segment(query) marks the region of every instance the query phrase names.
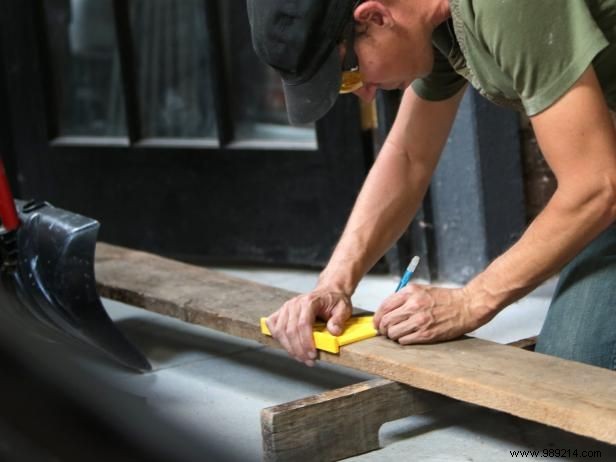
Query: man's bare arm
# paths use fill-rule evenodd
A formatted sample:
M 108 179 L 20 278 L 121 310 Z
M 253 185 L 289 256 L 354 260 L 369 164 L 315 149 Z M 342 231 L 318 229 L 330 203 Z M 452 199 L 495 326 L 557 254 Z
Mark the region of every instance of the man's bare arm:
M 560 100 L 547 110 L 531 119 L 540 146 L 558 181 L 557 190 L 543 211 L 533 222 L 516 245 L 490 265 L 485 272 L 472 281 L 468 288 L 475 299 L 493 309 L 499 309 L 524 295 L 558 271 L 595 237 L 616 219 L 616 133 L 599 84 L 591 66 L 570 91 Z
M 338 245 L 320 279 L 319 286 L 333 287 L 350 295 L 362 277 L 405 231 L 416 212 L 424 196 L 456 115 L 464 90 L 448 100 L 437 102 L 430 102 L 419 98 L 410 87 L 406 92 L 392 129 L 363 187 Z
M 360 193 L 342 236 L 314 291 L 291 299 L 267 319 L 268 326 L 273 335 L 293 357 L 311 366 L 316 355 L 312 337 L 312 325 L 317 317 L 328 321 L 328 329 L 335 334 L 340 334 L 343 323 L 351 314 L 350 297 L 362 277 L 376 262 L 404 231 L 418 208 L 428 186 L 430 179 L 448 135 L 464 90 L 448 100 L 439 102 L 429 102 L 418 97 L 411 88 L 405 93 L 394 125 Z
M 435 342 L 455 338 L 488 322 L 499 310 L 528 293 L 539 284 L 558 271 L 595 237 L 616 220 L 616 133 L 600 87 L 593 70 L 589 68 L 567 94 L 549 108 L 531 120 L 544 155 L 554 171 L 558 181 L 558 187 L 553 197 L 515 245 L 498 258 L 483 272 L 462 289 L 447 289 L 430 286 L 411 285 L 405 290 L 388 298 L 375 314 L 375 324 L 383 334 L 403 344 Z

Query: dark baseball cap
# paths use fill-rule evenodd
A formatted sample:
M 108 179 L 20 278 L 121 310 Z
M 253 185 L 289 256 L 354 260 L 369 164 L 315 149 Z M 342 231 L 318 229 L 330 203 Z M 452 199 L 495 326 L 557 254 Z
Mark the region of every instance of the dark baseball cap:
M 247 8 L 252 34 L 253 46 L 258 56 L 266 63 L 278 71 L 282 78 L 288 116 L 291 123 L 297 125 L 313 122 L 325 115 L 334 104 L 340 90 L 342 64 L 337 45 L 341 40 L 344 30 L 351 20 L 353 7 L 357 0 L 247 0 Z

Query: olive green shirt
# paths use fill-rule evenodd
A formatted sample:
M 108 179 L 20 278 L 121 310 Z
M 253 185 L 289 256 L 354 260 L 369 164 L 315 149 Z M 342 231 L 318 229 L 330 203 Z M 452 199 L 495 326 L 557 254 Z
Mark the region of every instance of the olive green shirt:
M 523 110 L 530 116 L 536 115 L 550 106 L 566 93 L 592 62 L 609 107 L 616 111 L 616 0 L 450 0 L 452 18 L 436 29 L 433 35 L 434 55 L 434 66 L 430 75 L 415 81 L 412 85 L 417 94 L 424 99 L 438 101 L 454 95 L 467 81 L 483 95 L 495 103 Z

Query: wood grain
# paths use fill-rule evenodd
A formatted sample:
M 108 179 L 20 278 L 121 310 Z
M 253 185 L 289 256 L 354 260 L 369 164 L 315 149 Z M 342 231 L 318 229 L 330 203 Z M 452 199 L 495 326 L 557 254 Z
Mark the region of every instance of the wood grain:
M 494 409 L 610 443 L 616 444 L 616 374 L 612 371 L 472 338 L 467 338 L 435 345 L 401 346 L 381 336 L 344 347 L 339 355 L 320 353 L 321 360 L 350 367 L 467 402 Z M 143 253 L 99 243 L 97 247 L 96 274 L 101 295 L 160 313 L 270 345 L 277 343 L 259 333 L 259 318 L 273 312 L 294 293 L 234 278 L 194 266 Z
M 261 413 L 264 459 L 269 462 L 275 462 L 306 460 L 334 461 L 371 451 L 380 448 L 378 430 L 384 423 L 412 415 L 419 414 L 449 403 L 450 399 L 427 391 L 414 389 L 403 384 L 384 379 L 374 379 L 265 409 Z
M 380 378 L 321 393 L 264 409 L 261 413 L 264 459 L 269 462 L 278 462 L 304 460 L 334 461 L 351 457 L 380 448 L 379 429 L 384 423 L 430 411 L 457 401 L 438 394 L 414 388 L 404 384 L 386 379 Z M 536 336 L 508 344 L 520 348 L 527 348 L 535 344 Z

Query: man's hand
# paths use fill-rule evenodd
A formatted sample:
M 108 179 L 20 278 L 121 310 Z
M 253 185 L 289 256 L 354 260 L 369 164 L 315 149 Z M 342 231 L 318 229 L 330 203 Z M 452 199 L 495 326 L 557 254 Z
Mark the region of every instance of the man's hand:
M 495 315 L 483 308 L 473 303 L 469 294 L 465 288 L 457 289 L 449 289 L 430 286 L 413 284 L 389 297 L 384 301 L 375 314 L 374 321 L 375 328 L 382 334 L 403 345 L 423 343 L 432 343 L 457 338 L 471 331 L 488 322 Z
M 297 360 L 309 366 L 314 366 L 314 361 L 317 356 L 312 333 L 312 326 L 317 318 L 327 322 L 327 328 L 332 335 L 339 335 L 343 332 L 344 324 L 352 315 L 352 307 L 350 299 L 345 293 L 329 290 L 317 289 L 311 293 L 300 295 L 286 302 L 282 307 L 267 318 L 266 323 L 273 337 L 278 340 L 286 351 Z

